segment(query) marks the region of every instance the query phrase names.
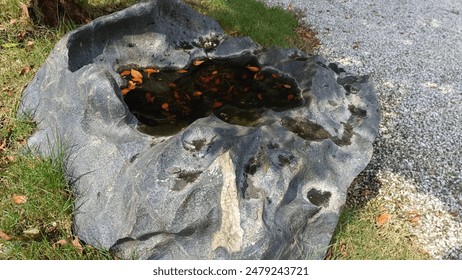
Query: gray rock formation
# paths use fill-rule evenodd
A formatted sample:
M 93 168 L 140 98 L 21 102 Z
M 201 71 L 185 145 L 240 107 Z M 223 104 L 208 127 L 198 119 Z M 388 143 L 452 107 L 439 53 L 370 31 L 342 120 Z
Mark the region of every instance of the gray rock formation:
M 38 130 L 28 141 L 29 146 L 43 155 L 51 155 L 60 151 L 64 153 L 66 175 L 76 195 L 74 229 L 81 240 L 91 245 L 108 249 L 120 258 L 161 259 L 322 259 L 337 224 L 348 186 L 369 161 L 380 118 L 377 99 L 367 78 L 350 75 L 334 64 L 328 64 L 323 58 L 303 53 L 295 49 L 262 48 L 247 38 L 229 38 L 214 20 L 199 14 L 180 1 L 157 0 L 138 4 L 120 12 L 98 19 L 66 35 L 57 45 L 24 93 L 19 113 L 30 117 L 38 123 Z M 185 83 L 182 93 L 174 89 Z M 180 116 L 187 124 L 181 124 Z

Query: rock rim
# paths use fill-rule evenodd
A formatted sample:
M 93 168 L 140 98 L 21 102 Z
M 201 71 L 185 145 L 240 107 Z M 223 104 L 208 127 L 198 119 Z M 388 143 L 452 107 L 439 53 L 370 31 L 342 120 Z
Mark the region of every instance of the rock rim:
M 74 233 L 87 244 L 107 249 L 120 258 L 157 259 L 323 259 L 346 198 L 346 190 L 353 180 L 367 165 L 372 155 L 372 143 L 377 135 L 380 118 L 378 101 L 367 76 L 354 76 L 319 56 L 306 54 L 296 49 L 263 48 L 248 38 L 227 37 L 216 21 L 198 13 L 180 1 L 159 0 L 135 5 L 122 11 L 98 19 L 68 34 L 58 43 L 23 94 L 19 114 L 37 121 L 38 129 L 28 141 L 29 148 L 45 156 L 64 154 L 65 173 L 75 194 Z M 261 68 L 279 72 L 291 78 L 297 86 L 303 105 L 283 111 L 266 110 L 254 126 L 231 125 L 214 115 L 199 119 L 177 133 L 167 136 L 149 136 L 139 130 L 139 122 L 126 105 L 121 90 L 125 85 L 117 70 L 130 65 L 145 68 L 155 66 L 162 70 L 176 70 L 190 67 L 193 61 L 206 58 L 211 60 L 228 59 L 244 66 L 255 60 Z

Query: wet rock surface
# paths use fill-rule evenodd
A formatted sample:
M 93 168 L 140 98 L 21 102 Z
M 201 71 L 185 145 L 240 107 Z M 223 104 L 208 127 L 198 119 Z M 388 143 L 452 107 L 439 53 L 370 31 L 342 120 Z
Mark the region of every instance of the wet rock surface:
M 19 112 L 38 122 L 38 130 L 29 140 L 29 146 L 43 155 L 52 155 L 61 150 L 65 153 L 65 171 L 76 196 L 74 231 L 87 244 L 108 249 L 119 258 L 160 259 L 319 259 L 324 257 L 346 197 L 346 189 L 355 177 L 369 162 L 380 119 L 376 95 L 366 77 L 352 76 L 320 57 L 303 53 L 295 49 L 262 48 L 247 38 L 228 38 L 215 21 L 199 14 L 180 1 L 157 1 L 135 5 L 123 11 L 96 20 L 66 35 L 57 45 L 24 93 Z M 183 88 L 180 78 L 189 81 Z

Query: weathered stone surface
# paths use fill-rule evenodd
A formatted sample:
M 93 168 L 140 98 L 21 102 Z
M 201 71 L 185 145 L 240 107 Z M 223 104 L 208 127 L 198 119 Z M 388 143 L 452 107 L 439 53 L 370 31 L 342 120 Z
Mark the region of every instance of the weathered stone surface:
M 377 99 L 366 77 L 352 76 L 320 57 L 306 54 L 294 49 L 263 49 L 247 38 L 228 38 L 213 19 L 198 14 L 180 2 L 159 0 L 135 5 L 123 11 L 96 20 L 66 35 L 57 45 L 24 93 L 19 113 L 30 117 L 38 123 L 38 131 L 27 141 L 30 147 L 45 155 L 56 153 L 58 147 L 64 151 L 66 174 L 76 194 L 74 231 L 87 244 L 108 248 L 119 257 L 149 259 L 318 259 L 325 254 L 345 199 L 347 187 L 369 161 L 380 118 Z M 264 109 L 251 127 L 226 122 L 213 114 L 198 119 L 180 131 L 166 136 L 153 136 L 140 132 L 138 121 L 124 102 L 121 90 L 127 84 L 117 71 L 128 66 L 143 68 L 155 66 L 164 71 L 188 68 L 194 60 L 206 58 L 214 60 L 226 59 L 245 68 L 251 61 L 263 70 L 277 71 L 297 85 L 299 106 L 283 110 Z

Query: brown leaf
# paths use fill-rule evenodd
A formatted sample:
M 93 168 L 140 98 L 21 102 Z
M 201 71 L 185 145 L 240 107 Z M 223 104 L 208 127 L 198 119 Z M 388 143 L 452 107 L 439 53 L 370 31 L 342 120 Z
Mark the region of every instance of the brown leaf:
M 149 103 L 153 103 L 155 99 L 155 96 L 154 96 L 150 93 L 149 92 L 145 94 L 146 101 Z
M 141 79 L 143 78 L 142 73 L 134 69 L 131 69 L 131 75 L 133 78 L 137 78 Z
M 257 67 L 253 66 L 247 66 L 246 68 L 253 72 L 257 72 L 261 70 Z
M 172 82 L 167 85 L 171 88 L 177 88 L 177 85 L 174 83 Z
M 157 73 L 161 72 L 157 69 L 149 68 L 144 69 L 144 72 L 147 73 L 147 74 L 149 78 L 151 74 L 153 73 Z
M 391 215 L 387 213 L 384 213 L 380 214 L 380 215 L 376 217 L 376 225 L 379 227 L 381 227 L 386 224 L 389 220 L 391 216 Z
M 202 60 L 197 60 L 193 62 L 193 63 L 194 66 L 198 66 L 202 64 L 203 63 L 205 62 Z
M 68 244 L 68 241 L 64 239 L 62 239 L 56 242 L 52 245 L 53 247 L 54 248 L 58 246 L 60 246 Z
M 203 94 L 203 93 L 199 91 L 195 91 L 193 94 L 194 97 L 197 97 Z
M 189 71 L 185 69 L 181 69 L 176 72 L 181 73 L 186 73 Z
M 72 242 L 73 247 L 75 248 L 81 253 L 83 252 L 83 248 L 81 244 L 80 243 L 79 238 L 76 236 Z
M 291 85 L 285 84 L 284 83 L 283 87 L 288 89 L 292 88 Z
M 122 95 L 126 95 L 130 90 L 130 88 L 125 88 L 121 90 L 122 94 Z
M 126 70 L 122 72 L 119 74 L 122 76 L 127 76 L 131 74 L 131 71 L 130 70 Z
M 13 199 L 14 204 L 18 205 L 25 204 L 27 201 L 27 197 L 22 195 L 14 195 L 12 199 Z
M 136 84 L 132 81 L 128 81 L 128 87 L 131 91 L 132 90 L 136 88 Z
M 262 80 L 266 77 L 264 75 L 260 73 L 256 73 L 254 76 L 254 79 L 257 80 Z
M 272 77 L 275 79 L 279 78 L 279 74 L 274 73 L 273 72 Z
M 6 148 L 7 138 L 4 138 L 0 145 L 0 150 L 4 150 L 5 146 Z
M 20 3 L 23 14 L 23 15 L 26 19 L 30 19 L 29 11 L 28 10 L 28 6 L 26 4 L 22 3 Z
M 292 101 L 294 99 L 294 95 L 290 94 L 287 96 L 287 97 L 289 101 Z
M 20 73 L 20 76 L 22 76 L 30 72 L 31 69 L 30 66 L 27 66 L 23 67 Z
M 6 234 L 1 230 L 0 231 L 0 239 L 7 241 L 12 239 L 11 238 L 11 237 Z
M 420 219 L 420 215 L 418 211 L 417 210 L 413 210 L 407 213 L 408 218 L 407 220 L 413 224 L 419 223 L 418 222 Z
M 169 104 L 167 103 L 163 103 L 161 107 L 162 107 L 162 109 L 166 110 L 164 111 L 169 111 Z
M 224 104 L 221 102 L 218 101 L 214 102 L 213 106 L 211 107 L 215 109 L 216 108 L 218 108 L 222 106 Z
M 131 80 L 134 82 L 141 84 L 143 82 L 141 78 L 137 77 L 135 77 Z

